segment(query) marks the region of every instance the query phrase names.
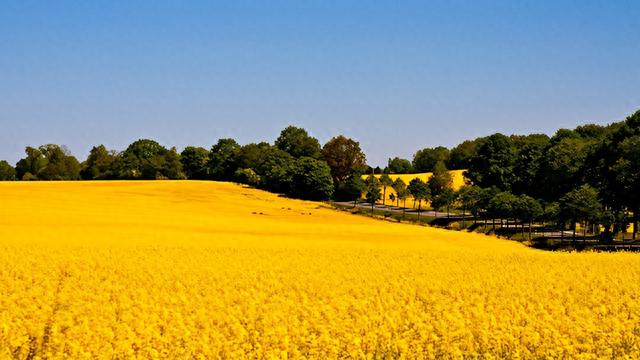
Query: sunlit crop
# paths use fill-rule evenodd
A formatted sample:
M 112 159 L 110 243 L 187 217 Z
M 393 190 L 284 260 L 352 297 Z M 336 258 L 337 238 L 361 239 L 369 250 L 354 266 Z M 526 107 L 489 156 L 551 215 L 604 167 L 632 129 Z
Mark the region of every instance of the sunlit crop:
M 627 253 L 556 253 L 533 250 L 516 243 L 485 236 L 383 221 L 334 211 L 320 204 L 286 199 L 268 193 L 224 183 L 187 181 L 165 182 L 92 182 L 0 183 L 0 358 L 141 358 L 396 358 L 640 358 L 640 255 Z

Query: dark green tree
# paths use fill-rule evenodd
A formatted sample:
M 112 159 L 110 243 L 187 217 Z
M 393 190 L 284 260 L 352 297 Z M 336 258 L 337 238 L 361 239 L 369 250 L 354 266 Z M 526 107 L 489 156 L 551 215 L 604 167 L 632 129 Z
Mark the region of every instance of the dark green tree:
M 373 215 L 374 210 L 376 202 L 380 200 L 381 196 L 381 185 L 379 180 L 372 174 L 367 177 L 366 184 L 366 191 L 365 198 L 367 202 L 371 204 L 371 214 Z
M 471 159 L 475 156 L 478 144 L 478 140 L 466 140 L 452 149 L 451 149 L 449 161 L 448 168 L 455 170 L 469 169 L 471 163 Z
M 385 203 L 386 197 L 387 187 L 391 187 L 393 185 L 393 181 L 389 176 L 388 174 L 382 174 L 379 178 L 380 186 L 382 187 L 383 191 L 382 197 L 383 205 L 386 205 L 386 201 Z
M 584 183 L 584 185 L 570 191 L 560 198 L 560 215 L 563 220 L 568 220 L 571 222 L 573 231 L 573 237 L 575 241 L 576 223 L 585 222 L 598 223 L 603 213 L 603 209 L 598 196 L 598 192 L 592 187 Z
M 184 173 L 188 179 L 204 180 L 209 178 L 208 170 L 209 152 L 207 149 L 201 147 L 187 146 L 181 153 L 180 159 Z
M 413 166 L 409 160 L 400 158 L 398 157 L 392 158 L 394 159 L 388 158 L 388 164 L 387 168 L 390 174 L 408 174 L 414 172 Z
M 305 129 L 293 126 L 289 126 L 283 129 L 278 138 L 275 142 L 275 146 L 282 150 L 287 152 L 295 158 L 306 156 L 306 157 L 319 158 L 321 154 L 321 148 L 317 139 L 309 135 Z
M 517 152 L 512 140 L 507 136 L 497 133 L 481 140 L 480 144 L 475 155 L 471 160 L 469 168 L 465 175 L 472 183 L 484 188 L 494 186 L 502 190 L 509 190 L 514 181 L 514 168 Z
M 349 138 L 340 135 L 328 141 L 322 148 L 322 159 L 326 161 L 331 170 L 334 183 L 339 184 L 352 175 L 359 175 L 363 173 L 367 167 L 365 155 L 360 148 L 359 143 Z
M 210 177 L 215 180 L 228 181 L 233 180 L 233 177 L 238 167 L 238 154 L 240 150 L 240 146 L 234 139 L 224 138 L 219 140 L 216 144 L 212 146 L 209 155 L 208 169 Z
M 448 148 L 441 146 L 433 148 L 426 148 L 418 151 L 414 154 L 413 161 L 413 168 L 418 172 L 431 172 L 436 164 L 439 162 L 448 163 L 450 156 L 450 152 Z
M 81 165 L 81 171 L 80 173 L 83 180 L 97 180 L 112 179 L 117 177 L 117 174 L 113 174 L 113 166 L 118 154 L 113 151 L 108 151 L 104 145 L 100 145 L 92 148 L 86 160 Z
M 408 191 L 415 200 L 418 201 L 418 222 L 420 218 L 422 200 L 423 201 L 428 201 L 430 198 L 430 190 L 427 184 L 418 178 L 413 178 L 410 182 L 407 188 Z
M 619 150 L 620 156 L 613 169 L 616 175 L 617 184 L 626 195 L 623 201 L 624 206 L 632 211 L 633 231 L 633 240 L 637 238 L 638 219 L 640 211 L 640 134 L 624 139 L 619 145 Z
M 16 180 L 16 171 L 7 161 L 3 160 L 1 161 L 0 162 L 0 181 L 11 181 Z
M 367 184 L 362 180 L 361 176 L 356 175 L 354 176 L 350 176 L 343 184 L 340 190 L 342 200 L 343 199 L 354 200 L 354 207 L 358 206 L 357 205 L 357 201 L 362 197 L 362 194 L 366 192 L 367 188 Z
M 295 161 L 294 166 L 290 169 L 291 173 L 291 186 L 288 195 L 293 197 L 310 200 L 327 200 L 333 195 L 334 187 L 330 169 L 327 164 L 323 161 L 308 157 L 301 157 Z

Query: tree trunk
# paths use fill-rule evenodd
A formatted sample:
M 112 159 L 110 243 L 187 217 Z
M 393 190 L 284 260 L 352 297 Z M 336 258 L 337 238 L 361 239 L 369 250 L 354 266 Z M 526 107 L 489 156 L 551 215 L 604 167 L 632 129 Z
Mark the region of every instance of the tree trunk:
M 531 241 L 532 237 L 532 220 L 530 220 L 529 223 L 529 241 Z
M 638 212 L 639 212 L 638 208 L 637 208 L 633 210 L 633 225 L 632 240 L 635 241 L 637 237 L 638 227 L 638 216 L 639 216 Z
M 357 204 L 357 197 L 354 201 L 354 204 L 353 208 L 356 208 Z
M 462 223 L 463 221 L 462 227 L 465 228 L 465 209 L 463 206 L 462 212 L 463 210 L 462 215 Z
M 374 209 L 375 201 L 372 201 L 371 206 L 371 214 L 373 217 L 374 211 Z
M 402 218 L 403 222 L 405 220 L 406 204 L 406 197 L 403 202 L 403 207 Z
M 418 205 L 418 224 L 420 221 L 420 216 L 421 204 L 421 200 L 419 200 Z
M 383 189 L 383 206 L 385 206 L 386 198 L 386 186 L 384 186 Z

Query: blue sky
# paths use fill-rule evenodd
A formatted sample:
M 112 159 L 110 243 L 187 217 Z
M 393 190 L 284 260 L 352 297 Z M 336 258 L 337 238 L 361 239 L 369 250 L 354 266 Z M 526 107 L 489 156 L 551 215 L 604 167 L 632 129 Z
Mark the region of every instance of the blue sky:
M 620 120 L 640 107 L 640 1 L 632 1 L 232 1 L 0 1 L 0 157 L 13 163 L 23 156 L 24 145 L 65 144 L 82 161 L 93 144 L 121 150 L 137 138 L 153 138 L 168 146 L 200 145 L 208 148 L 220 137 L 235 137 L 239 142 L 272 141 L 288 123 L 304 127 L 322 142 L 339 133 L 358 139 L 372 165 L 384 165 L 389 156 L 410 157 L 419 148 L 441 145 L 453 146 L 466 139 L 493 133 L 553 133 L 556 129 L 588 122 L 605 123 Z

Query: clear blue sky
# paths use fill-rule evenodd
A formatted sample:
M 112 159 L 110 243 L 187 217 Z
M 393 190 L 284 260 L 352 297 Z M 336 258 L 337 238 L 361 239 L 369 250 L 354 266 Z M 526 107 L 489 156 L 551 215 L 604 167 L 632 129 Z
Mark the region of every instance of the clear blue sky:
M 466 139 L 497 132 L 510 133 L 553 132 L 560 127 L 571 127 L 584 122 L 606 123 L 619 120 L 640 107 L 640 1 L 324 1 L 43 1 L 9 0 L 0 2 L 0 157 L 13 163 L 22 157 L 24 145 L 65 144 L 82 161 L 92 145 L 101 144 L 121 150 L 137 138 L 153 138 L 168 146 L 200 145 L 209 148 L 219 137 L 233 137 L 242 143 L 274 139 L 287 124 L 301 125 L 322 142 L 339 133 L 358 139 L 372 165 L 384 165 L 390 156 L 410 157 L 419 148 L 441 145 L 452 146 Z

